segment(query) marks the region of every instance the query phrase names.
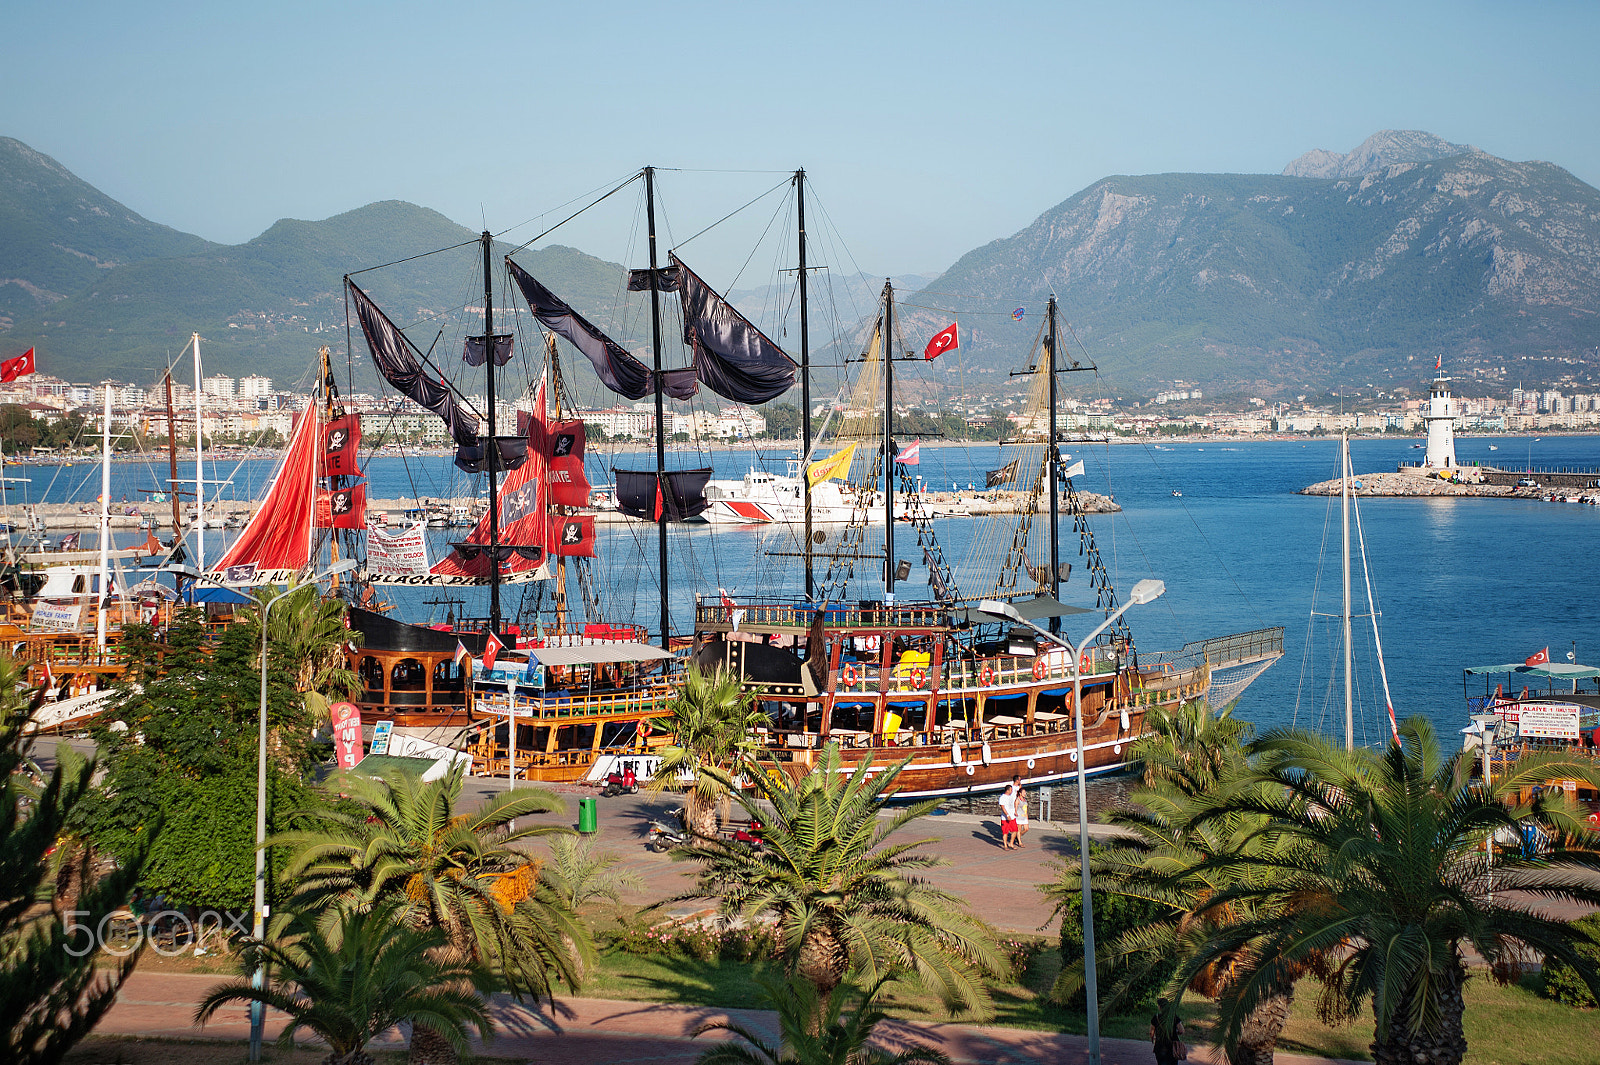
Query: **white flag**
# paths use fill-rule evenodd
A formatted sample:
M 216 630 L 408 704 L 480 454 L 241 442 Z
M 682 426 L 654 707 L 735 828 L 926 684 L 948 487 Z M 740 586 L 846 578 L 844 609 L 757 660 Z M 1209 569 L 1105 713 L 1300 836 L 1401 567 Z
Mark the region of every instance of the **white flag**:
M 1062 476 L 1068 479 L 1078 476 L 1084 475 L 1084 464 L 1081 459 L 1063 471 Z

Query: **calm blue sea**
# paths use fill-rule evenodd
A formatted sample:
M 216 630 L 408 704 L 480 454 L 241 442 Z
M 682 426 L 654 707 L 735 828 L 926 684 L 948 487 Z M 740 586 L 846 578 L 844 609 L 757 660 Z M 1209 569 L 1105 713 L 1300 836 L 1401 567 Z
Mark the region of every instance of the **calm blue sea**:
M 1120 590 L 1147 576 L 1166 582 L 1166 596 L 1127 615 L 1140 648 L 1174 649 L 1187 641 L 1274 625 L 1286 626 L 1287 655 L 1248 690 L 1239 713 L 1263 726 L 1293 723 L 1338 732 L 1344 727 L 1337 620 L 1340 593 L 1338 500 L 1297 496 L 1297 488 L 1337 476 L 1336 440 L 1070 447 L 1087 464 L 1079 488 L 1114 495 L 1124 512 L 1092 518 L 1103 559 Z M 1506 500 L 1369 498 L 1360 508 L 1393 698 L 1398 714 L 1424 713 L 1452 735 L 1464 722 L 1462 667 L 1519 660 L 1548 645 L 1552 659 L 1600 664 L 1600 614 L 1591 582 L 1600 508 Z M 686 527 L 670 533 L 674 626 L 689 629 L 694 595 L 726 587 L 738 597 L 795 594 L 802 588 L 800 562 L 766 553 L 798 548 L 788 531 Z M 609 618 L 656 626 L 658 590 L 654 526 L 604 528 L 596 571 Z M 1458 439 L 1458 458 L 1502 464 L 1600 466 L 1600 437 L 1480 438 Z M 368 468 L 371 498 L 468 494 L 469 482 L 440 458 L 376 458 Z M 24 468 L 32 482 L 11 486 L 10 502 L 93 500 L 98 493 L 97 465 Z M 936 489 L 982 481 L 982 471 L 1001 465 L 995 446 L 923 448 L 921 471 Z M 963 591 L 987 591 L 998 563 L 972 553 L 980 523 L 969 520 L 941 520 L 936 529 Z M 1386 730 L 1369 620 L 1357 619 L 1358 740 L 1379 741 Z M 1357 471 L 1392 470 L 1398 461 L 1417 457 L 1410 440 L 1356 440 L 1351 446 Z M 120 463 L 113 471 L 112 498 L 144 499 L 137 489 L 164 486 L 166 462 Z M 272 469 L 269 462 L 218 465 L 209 475 L 233 480 L 220 494 L 241 499 L 259 495 Z M 710 454 L 718 476 L 737 477 L 755 463 L 781 472 L 789 452 L 741 450 Z M 1075 563 L 1065 600 L 1094 606 L 1069 522 L 1062 534 L 1062 557 Z M 446 611 L 435 593 L 392 592 L 402 615 L 417 620 Z M 646 468 L 651 455 L 591 456 L 590 480 L 606 484 L 609 465 Z M 504 591 L 508 613 L 545 589 L 531 584 Z M 897 557 L 920 561 L 915 535 L 897 529 Z M 918 564 L 902 594 L 924 594 L 926 571 Z M 1359 561 L 1354 580 L 1358 612 L 1367 612 Z M 692 453 L 668 456 L 674 468 L 701 464 Z M 466 599 L 467 613 L 484 614 L 486 594 Z M 854 598 L 876 594 L 877 584 L 858 584 Z M 1069 618 L 1068 635 L 1092 625 Z

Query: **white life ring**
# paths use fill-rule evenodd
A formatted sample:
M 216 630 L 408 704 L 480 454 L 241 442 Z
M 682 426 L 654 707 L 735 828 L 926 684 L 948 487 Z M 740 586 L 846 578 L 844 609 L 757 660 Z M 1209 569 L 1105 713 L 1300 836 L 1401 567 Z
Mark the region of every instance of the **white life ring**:
M 975 767 L 970 764 L 966 766 L 966 774 L 970 776 L 974 775 L 975 771 Z
M 1114 753 L 1120 755 L 1121 751 L 1121 744 L 1117 742 L 1114 746 Z
M 1074 750 L 1070 752 L 1069 751 L 1070 759 L 1073 763 L 1078 763 L 1078 752 Z
M 1027 759 L 1026 765 L 1029 770 L 1033 770 L 1035 767 L 1035 760 L 1032 756 Z

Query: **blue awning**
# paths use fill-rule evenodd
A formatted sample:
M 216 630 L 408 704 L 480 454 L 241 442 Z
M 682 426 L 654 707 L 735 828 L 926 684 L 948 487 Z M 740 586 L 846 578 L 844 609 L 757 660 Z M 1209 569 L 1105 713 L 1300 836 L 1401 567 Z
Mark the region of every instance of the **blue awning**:
M 250 597 L 229 589 L 213 586 L 202 586 L 190 581 L 183 594 L 183 601 L 190 603 L 252 604 L 256 602 Z

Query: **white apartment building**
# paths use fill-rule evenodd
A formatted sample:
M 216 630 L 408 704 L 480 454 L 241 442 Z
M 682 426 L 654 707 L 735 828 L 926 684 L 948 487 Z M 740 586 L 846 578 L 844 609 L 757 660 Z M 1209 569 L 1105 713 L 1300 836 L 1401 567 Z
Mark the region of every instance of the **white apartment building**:
M 621 406 L 605 409 L 579 410 L 576 416 L 587 425 L 596 428 L 612 438 L 642 438 L 652 434 L 654 420 L 652 412 Z
M 264 398 L 270 396 L 272 392 L 272 382 L 270 378 L 257 375 L 250 375 L 239 379 L 238 385 L 238 396 L 243 399 L 251 399 Z
M 203 391 L 206 395 L 222 399 L 232 399 L 235 394 L 235 382 L 233 378 L 220 374 L 205 377 L 202 384 Z

